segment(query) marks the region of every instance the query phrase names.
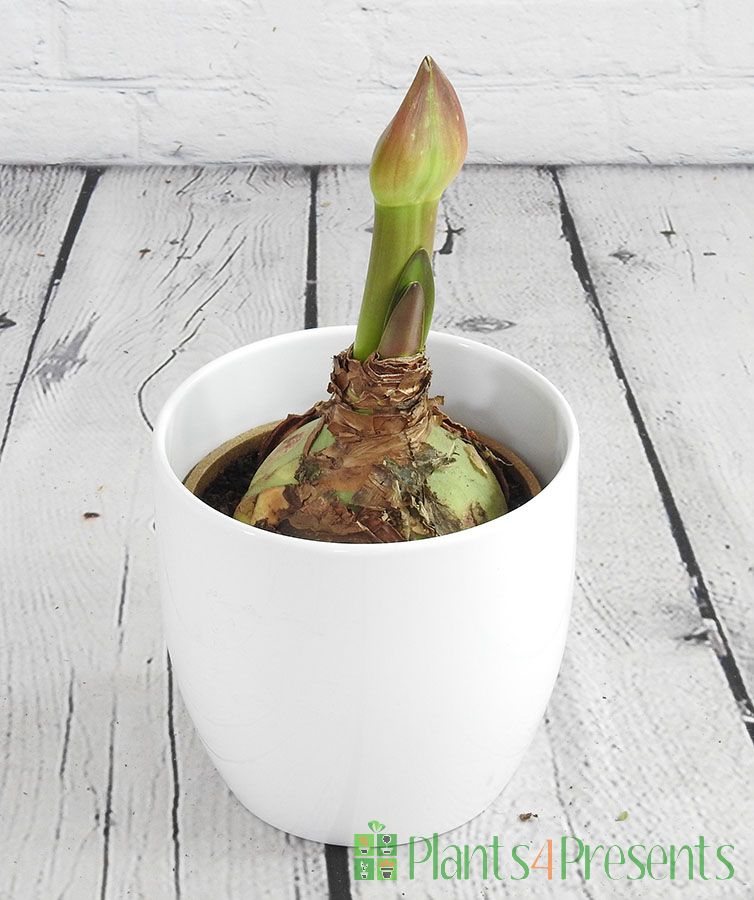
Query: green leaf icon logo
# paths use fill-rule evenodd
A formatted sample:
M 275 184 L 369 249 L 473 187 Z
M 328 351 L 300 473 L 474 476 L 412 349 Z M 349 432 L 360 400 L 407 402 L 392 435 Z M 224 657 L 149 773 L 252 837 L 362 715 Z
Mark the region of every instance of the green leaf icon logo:
M 368 823 L 369 828 L 376 833 L 383 831 L 385 827 L 385 825 L 381 823 L 377 820 L 373 820 Z

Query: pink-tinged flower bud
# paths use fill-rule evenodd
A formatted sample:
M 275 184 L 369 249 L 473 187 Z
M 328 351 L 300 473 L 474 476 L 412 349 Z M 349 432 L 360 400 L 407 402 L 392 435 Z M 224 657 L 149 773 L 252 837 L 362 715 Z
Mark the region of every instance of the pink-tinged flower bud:
M 380 137 L 373 154 L 370 172 L 371 187 L 377 204 L 383 206 L 406 206 L 437 201 L 461 168 L 467 151 L 467 133 L 463 114 L 457 95 L 447 78 L 430 57 L 425 57 L 396 115 Z

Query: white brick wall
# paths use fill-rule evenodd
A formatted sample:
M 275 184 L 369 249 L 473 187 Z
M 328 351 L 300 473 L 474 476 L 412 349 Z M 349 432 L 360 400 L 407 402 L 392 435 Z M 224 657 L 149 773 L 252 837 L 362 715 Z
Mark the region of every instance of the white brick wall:
M 423 53 L 431 52 L 456 84 L 468 118 L 472 160 L 514 162 L 754 162 L 754 0 L 0 0 L 0 161 L 45 162 L 367 161 L 378 133 L 391 116 Z

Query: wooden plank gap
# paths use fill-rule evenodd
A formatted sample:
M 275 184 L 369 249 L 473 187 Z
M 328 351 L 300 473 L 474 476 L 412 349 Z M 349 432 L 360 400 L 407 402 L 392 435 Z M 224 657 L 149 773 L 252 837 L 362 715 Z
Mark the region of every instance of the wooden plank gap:
M 306 275 L 305 305 L 304 326 L 307 329 L 318 327 L 317 281 L 317 198 L 320 166 L 309 167 L 310 185 L 310 203 L 309 207 Z
M 99 168 L 88 168 L 70 217 L 42 303 L 36 325 L 32 334 L 19 378 L 13 390 L 0 445 L 0 462 L 6 446 L 19 396 L 29 370 L 34 350 L 50 304 L 64 275 L 73 246 L 82 223 L 90 200 L 103 169 Z
M 325 849 L 325 856 L 330 900 L 351 900 L 349 862 L 348 847 L 326 844 Z
M 627 405 L 648 461 L 670 525 L 671 533 L 689 577 L 691 590 L 702 618 L 714 622 L 724 651 L 716 654 L 749 736 L 754 743 L 754 705 L 745 685 L 738 665 L 719 616 L 712 602 L 711 596 L 674 496 L 641 412 L 631 384 L 621 360 L 592 278 L 579 236 L 556 167 L 547 167 L 559 197 L 562 232 L 570 250 L 572 265 L 578 277 L 589 307 L 599 326 L 615 374 L 623 389 Z

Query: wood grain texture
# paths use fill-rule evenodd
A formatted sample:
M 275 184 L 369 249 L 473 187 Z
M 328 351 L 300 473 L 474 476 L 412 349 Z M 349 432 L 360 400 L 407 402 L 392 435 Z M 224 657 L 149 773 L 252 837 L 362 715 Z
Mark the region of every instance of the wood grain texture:
M 718 615 L 751 698 L 754 694 L 754 579 L 754 484 L 750 453 L 754 424 L 754 168 L 610 169 L 577 170 L 563 174 L 564 191 L 585 244 L 588 265 L 611 332 L 676 502 L 712 603 Z M 710 641 L 717 638 L 715 621 L 710 621 Z M 754 722 L 754 709 L 748 708 L 750 721 Z
M 3 284 L 0 302 L 0 444 L 4 439 L 18 384 L 25 373 L 29 349 L 37 330 L 63 236 L 82 184 L 84 173 L 80 168 L 37 168 L 0 166 L 0 257 L 3 261 Z
M 739 898 L 750 889 L 753 865 L 746 847 L 754 828 L 754 751 L 712 647 L 683 639 L 701 627 L 700 615 L 649 465 L 597 323 L 572 264 L 555 183 L 549 172 L 526 169 L 466 168 L 440 209 L 441 251 L 434 256 L 438 284 L 435 328 L 462 334 L 511 352 L 538 368 L 566 393 L 580 422 L 583 443 L 578 573 L 571 630 L 561 673 L 544 724 L 526 760 L 511 783 L 485 814 L 443 840 L 481 844 L 497 833 L 508 844 L 530 840 L 535 850 L 548 838 L 572 833 L 591 843 L 694 843 L 702 833 L 709 842 L 737 844 L 736 881 L 715 883 L 715 894 Z M 319 323 L 355 321 L 368 252 L 371 203 L 365 170 L 337 169 L 322 172 L 319 193 Z M 487 888 L 501 897 L 524 891 L 531 896 L 633 896 L 635 884 L 596 878 L 586 883 L 573 875 L 564 883 L 547 884 L 542 876 L 521 884 L 506 882 Z M 435 882 L 423 869 L 410 888 L 410 897 L 476 896 L 481 883 Z M 401 895 L 407 882 L 400 880 L 391 895 L 387 885 L 353 884 L 354 896 Z M 685 897 L 705 897 L 707 884 L 683 884 Z M 518 812 L 536 811 L 540 818 L 521 823 Z M 404 850 L 401 879 L 408 878 Z M 615 821 L 624 808 L 629 819 Z
M 245 897 L 271 897 L 322 896 L 327 884 L 322 847 L 286 837 L 241 809 L 214 771 L 187 718 L 166 663 L 160 630 L 153 540 L 148 427 L 169 391 L 201 364 L 250 340 L 302 326 L 309 182 L 303 170 L 302 169 L 113 170 L 104 174 L 94 192 L 64 277 L 39 336 L 0 470 L 4 509 L 2 635 L 3 722 L 0 731 L 0 897 Z
M 217 777 L 186 716 L 160 638 L 148 467 L 149 427 L 168 392 L 199 365 L 237 345 L 304 325 L 305 294 L 324 325 L 355 321 L 369 252 L 371 201 L 365 169 L 324 169 L 316 193 L 317 265 L 306 265 L 312 180 L 301 168 L 112 170 L 101 177 L 82 223 L 64 277 L 41 324 L 38 315 L 59 243 L 82 184 L 72 170 L 1 171 L 7 282 L 40 323 L 0 464 L 3 540 L 0 546 L 0 897 L 320 898 L 328 891 L 322 847 L 278 833 L 242 809 Z M 572 834 L 592 843 L 734 843 L 735 881 L 714 883 L 714 896 L 741 897 L 751 894 L 754 753 L 711 642 L 690 639 L 703 625 L 690 579 L 594 310 L 573 265 L 556 184 L 548 171 L 468 167 L 448 195 L 438 220 L 436 327 L 482 340 L 530 361 L 565 391 L 581 423 L 583 448 L 580 544 L 573 622 L 563 667 L 545 722 L 514 780 L 484 814 L 440 843 L 530 843 L 530 861 L 546 839 Z M 748 666 L 751 634 L 747 458 L 742 451 L 752 431 L 749 371 L 752 175 L 749 171 L 567 171 L 562 180 L 609 324 L 735 654 Z M 617 897 L 663 893 L 666 887 L 568 875 L 567 881 L 440 882 L 422 865 L 409 882 L 407 852 L 401 848 L 398 885 L 352 884 L 355 897 Z M 32 341 L 19 325 L 0 331 L 0 404 L 17 380 Z M 709 896 L 711 885 L 697 882 L 679 886 L 689 898 Z M 653 232 L 656 205 L 668 214 Z M 724 298 L 726 316 L 714 317 Z

